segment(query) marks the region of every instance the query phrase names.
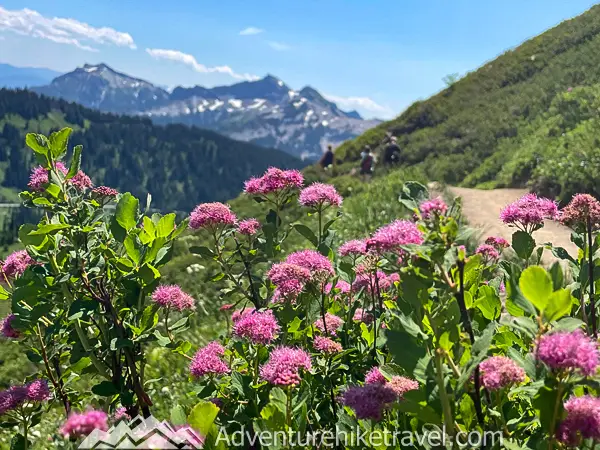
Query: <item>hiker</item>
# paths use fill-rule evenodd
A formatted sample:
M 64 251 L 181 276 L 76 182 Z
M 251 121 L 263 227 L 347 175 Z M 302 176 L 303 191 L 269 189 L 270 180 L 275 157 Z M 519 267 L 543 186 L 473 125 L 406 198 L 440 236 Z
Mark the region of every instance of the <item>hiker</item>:
M 323 155 L 319 162 L 320 166 L 325 170 L 334 164 L 334 153 L 331 145 L 328 145 L 327 150 Z
M 370 146 L 366 145 L 364 150 L 361 154 L 361 167 L 360 173 L 363 177 L 363 180 L 366 181 L 372 176 L 375 159 L 370 147 Z
M 384 164 L 398 164 L 400 161 L 400 148 L 397 143 L 397 140 L 395 136 L 391 136 L 389 139 L 389 143 L 386 147 L 384 153 Z

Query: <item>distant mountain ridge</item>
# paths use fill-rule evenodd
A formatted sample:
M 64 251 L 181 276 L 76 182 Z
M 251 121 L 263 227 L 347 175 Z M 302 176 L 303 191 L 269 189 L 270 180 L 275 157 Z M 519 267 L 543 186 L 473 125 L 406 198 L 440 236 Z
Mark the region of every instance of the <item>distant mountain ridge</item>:
M 87 65 L 55 78 L 50 84 L 33 89 L 39 93 L 71 101 L 107 112 L 147 116 L 159 124 L 179 123 L 211 129 L 239 140 L 250 142 L 266 147 L 278 148 L 296 156 L 316 159 L 328 145 L 337 146 L 347 140 L 355 137 L 378 124 L 379 120 L 364 120 L 356 111 L 345 112 L 323 97 L 316 89 L 308 86 L 296 92 L 272 74 L 256 81 L 247 81 L 231 85 L 208 88 L 200 86 L 188 87 L 177 87 L 170 92 L 149 82 L 118 72 L 105 64 Z
M 61 73 L 45 68 L 23 67 L 18 67 L 7 64 L 0 63 L 0 87 L 13 88 L 22 88 L 42 85 L 50 82 L 55 78 L 61 75 Z
M 178 124 L 159 126 L 147 118 L 114 115 L 87 108 L 75 103 L 39 95 L 30 91 L 0 89 L 0 195 L 25 189 L 29 180 L 30 169 L 37 164 L 34 154 L 24 146 L 25 134 L 29 132 L 47 133 L 68 126 L 74 130 L 70 140 L 71 147 L 81 143 L 84 147 L 82 167 L 96 185 L 107 185 L 124 192 L 128 191 L 143 199 L 151 193 L 153 207 L 165 210 L 189 211 L 198 203 L 210 201 L 225 201 L 236 196 L 242 190 L 245 179 L 262 174 L 270 166 L 299 169 L 305 165 L 302 161 L 284 152 L 234 140 L 212 131 Z

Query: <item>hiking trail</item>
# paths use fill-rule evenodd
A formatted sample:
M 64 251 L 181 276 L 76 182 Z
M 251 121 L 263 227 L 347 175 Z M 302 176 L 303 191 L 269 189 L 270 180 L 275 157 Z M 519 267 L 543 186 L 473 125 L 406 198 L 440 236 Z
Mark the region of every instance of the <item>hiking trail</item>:
M 499 218 L 501 210 L 508 204 L 528 193 L 526 189 L 505 189 L 485 190 L 457 187 L 448 187 L 447 191 L 453 197 L 458 197 L 462 198 L 463 213 L 470 226 L 481 230 L 482 240 L 489 236 L 501 236 L 510 242 L 515 229 L 503 224 Z M 577 258 L 578 248 L 571 242 L 570 237 L 571 232 L 569 228 L 565 227 L 554 221 L 546 221 L 544 228 L 532 234 L 539 246 L 550 241 L 556 247 L 564 247 L 570 255 Z M 542 260 L 544 264 L 552 264 L 556 259 L 550 251 L 546 250 Z

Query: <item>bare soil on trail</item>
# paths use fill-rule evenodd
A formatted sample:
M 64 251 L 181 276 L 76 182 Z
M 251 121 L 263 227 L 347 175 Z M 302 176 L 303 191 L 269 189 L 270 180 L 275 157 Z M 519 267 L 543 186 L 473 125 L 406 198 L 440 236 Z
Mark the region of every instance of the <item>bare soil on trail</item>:
M 484 190 L 456 187 L 447 187 L 449 195 L 462 198 L 463 213 L 470 226 L 481 229 L 483 239 L 489 236 L 501 236 L 510 242 L 514 229 L 503 224 L 499 218 L 501 210 L 508 204 L 529 192 L 524 189 L 506 189 Z M 556 247 L 564 247 L 572 257 L 577 257 L 578 248 L 570 241 L 571 233 L 569 229 L 553 221 L 547 221 L 544 227 L 533 235 L 538 245 L 550 242 Z M 550 251 L 545 251 L 542 260 L 544 264 L 551 264 L 556 260 Z

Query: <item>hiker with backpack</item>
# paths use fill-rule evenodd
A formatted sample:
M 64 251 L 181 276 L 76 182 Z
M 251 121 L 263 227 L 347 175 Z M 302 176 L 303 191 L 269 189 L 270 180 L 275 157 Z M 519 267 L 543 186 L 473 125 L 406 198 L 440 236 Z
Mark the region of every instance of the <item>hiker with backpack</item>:
M 363 177 L 363 181 L 368 181 L 372 175 L 375 161 L 375 158 L 371 150 L 370 146 L 366 145 L 364 150 L 361 154 L 361 158 L 360 173 Z

